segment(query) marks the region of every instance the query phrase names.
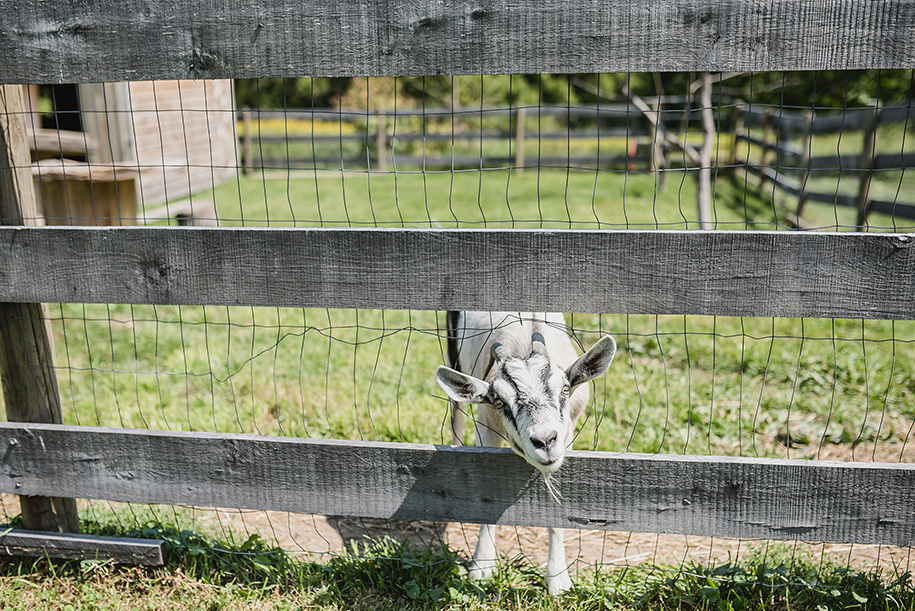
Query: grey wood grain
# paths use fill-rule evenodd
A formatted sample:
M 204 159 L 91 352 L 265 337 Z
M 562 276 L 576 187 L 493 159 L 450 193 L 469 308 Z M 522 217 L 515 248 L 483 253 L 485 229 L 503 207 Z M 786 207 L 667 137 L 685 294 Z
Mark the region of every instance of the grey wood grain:
M 117 537 L 69 534 L 53 532 L 27 531 L 15 529 L 6 531 L 0 528 L 0 555 L 19 556 L 77 560 L 108 560 L 123 564 L 150 565 L 163 565 L 165 561 L 165 543 L 161 540 L 145 540 Z
M 910 68 L 915 66 L 915 39 L 910 35 L 915 19 L 915 3 L 910 0 L 682 0 L 674 3 L 667 0 L 409 0 L 394 3 L 351 0 L 332 2 L 286 0 L 258 4 L 233 0 L 141 0 L 90 2 L 54 2 L 20 0 L 5 3 L 0 28 L 0 83 L 61 83 L 162 79 L 306 76 L 479 74 L 484 73 L 582 73 L 633 71 L 747 71 L 878 68 Z
M 53 339 L 48 322 L 47 306 L 40 303 L 6 302 L 0 304 L 0 373 L 7 419 L 11 421 L 38 422 L 62 422 L 60 399 L 54 359 Z M 26 133 L 26 107 L 21 86 L 0 86 L 0 225 L 35 225 L 40 217 L 30 170 L 30 157 Z M 22 497 L 20 501 L 24 526 L 29 529 L 48 531 L 79 532 L 79 525 L 76 505 L 73 499 L 34 497 Z
M 62 227 L 0 228 L 0 251 L 5 255 L 0 269 L 0 301 L 272 306 L 451 310 L 460 309 L 794 317 L 838 317 L 876 319 L 915 319 L 915 237 L 908 234 L 876 234 L 765 232 L 386 229 L 131 228 Z
M 156 431 L 3 423 L 0 427 L 4 450 L 0 457 L 0 492 L 70 495 L 138 503 L 181 504 L 413 520 L 452 521 L 757 538 L 915 545 L 915 465 L 578 452 L 572 452 L 554 480 L 564 499 L 560 505 L 550 495 L 537 471 L 507 449 Z

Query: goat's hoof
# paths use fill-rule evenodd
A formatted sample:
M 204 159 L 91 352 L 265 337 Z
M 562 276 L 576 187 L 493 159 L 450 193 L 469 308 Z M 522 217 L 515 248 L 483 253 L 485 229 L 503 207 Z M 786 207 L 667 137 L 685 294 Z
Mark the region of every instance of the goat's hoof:
M 547 586 L 550 594 L 554 596 L 559 595 L 571 589 L 573 586 L 571 579 L 567 571 L 563 571 L 559 574 L 546 577 Z
M 468 572 L 470 578 L 474 580 L 482 580 L 491 577 L 495 568 L 495 562 L 488 561 L 482 562 L 472 561 L 470 568 Z

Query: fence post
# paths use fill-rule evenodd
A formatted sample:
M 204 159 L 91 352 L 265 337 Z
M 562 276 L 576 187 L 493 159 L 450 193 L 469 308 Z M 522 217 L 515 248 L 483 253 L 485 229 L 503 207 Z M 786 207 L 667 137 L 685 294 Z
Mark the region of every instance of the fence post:
M 47 306 L 39 303 L 0 303 L 0 377 L 2 381 L 7 419 L 12 422 L 62 423 L 62 417 Z M 30 158 L 25 129 L 26 116 L 21 85 L 0 85 L 0 225 L 37 225 L 39 216 L 30 165 Z M 63 532 L 79 532 L 79 525 L 75 499 L 19 496 L 24 529 Z
M 515 166 L 517 171 L 523 171 L 525 163 L 525 141 L 526 107 L 519 107 L 516 112 L 516 121 L 514 138 L 515 142 Z
M 763 137 L 761 147 L 762 148 L 760 162 L 759 188 L 763 188 L 767 179 L 766 169 L 768 165 L 772 146 L 772 138 L 774 133 L 773 122 L 774 111 L 771 107 L 767 107 L 764 113 L 763 130 Z
M 733 138 L 731 142 L 732 145 L 730 157 L 730 163 L 733 168 L 739 164 L 743 164 L 746 160 L 741 160 L 739 156 L 739 137 L 744 134 L 745 128 L 745 123 L 744 108 L 741 106 L 735 106 L 734 110 L 732 128 Z
M 386 114 L 380 111 L 377 115 L 376 141 L 377 151 L 377 168 L 379 172 L 387 172 L 387 143 L 386 120 Z
M 874 107 L 873 112 L 869 112 L 863 127 L 863 142 L 859 165 L 862 170 L 857 200 L 857 225 L 859 229 L 866 228 L 871 198 L 871 185 L 873 173 L 877 122 L 879 110 Z
M 699 160 L 700 166 L 698 176 L 698 188 L 697 192 L 699 220 L 701 229 L 706 230 L 713 228 L 712 215 L 711 171 L 712 155 L 715 145 L 716 136 L 711 96 L 712 92 L 712 81 L 710 73 L 702 72 L 702 86 L 700 92 L 701 117 L 705 135 L 704 141 L 699 153 Z
M 800 189 L 796 213 L 797 221 L 800 222 L 804 205 L 808 196 L 808 185 L 810 174 L 810 162 L 813 130 L 814 110 L 810 110 L 805 119 L 803 148 L 800 163 L 802 169 L 802 173 L 800 181 Z
M 659 93 L 656 104 L 656 108 L 652 108 L 652 111 L 656 113 L 656 121 L 649 121 L 650 154 L 649 155 L 649 171 L 656 175 L 656 181 L 658 192 L 663 191 L 666 183 L 667 174 L 665 171 L 668 167 L 665 143 L 660 132 L 659 126 L 662 122 L 663 110 L 663 103 L 659 88 Z
M 243 121 L 243 166 L 245 175 L 251 175 L 253 172 L 253 157 L 252 130 L 252 124 L 251 111 L 247 107 L 242 111 Z

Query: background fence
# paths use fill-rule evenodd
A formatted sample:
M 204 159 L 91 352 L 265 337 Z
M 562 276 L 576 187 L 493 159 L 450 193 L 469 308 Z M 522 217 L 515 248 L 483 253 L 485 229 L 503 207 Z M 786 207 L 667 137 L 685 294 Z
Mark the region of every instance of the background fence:
M 839 11 L 846 28 L 820 28 L 818 17 L 781 4 L 756 15 L 730 7 L 660 7 L 649 37 L 639 7 L 539 4 L 470 11 L 452 4 L 430 18 L 417 3 L 398 15 L 374 14 L 375 7 L 342 5 L 354 26 L 392 32 L 395 42 L 340 31 L 321 5 L 267 15 L 232 6 L 233 25 L 198 17 L 194 3 L 152 4 L 191 41 L 177 52 L 157 17 L 111 32 L 112 7 L 89 8 L 77 33 L 62 6 L 22 3 L 9 9 L 17 34 L 0 39 L 4 101 L 4 196 L 0 298 L 3 303 L 5 442 L 0 468 L 1 511 L 10 519 L 21 510 L 44 528 L 73 529 L 72 503 L 39 498 L 78 498 L 82 516 L 143 524 L 149 518 L 179 521 L 227 537 L 258 531 L 293 552 L 339 554 L 348 540 L 399 531 L 430 546 L 472 547 L 474 534 L 451 522 L 501 523 L 500 550 L 539 561 L 546 546 L 532 526 L 580 528 L 569 547 L 580 571 L 606 565 L 638 566 L 741 554 L 751 539 L 804 541 L 834 563 L 907 566 L 913 534 L 912 402 L 913 258 L 906 200 L 910 146 L 907 97 L 869 99 L 907 91 L 913 77 L 906 7 L 870 1 L 865 19 Z M 608 375 L 596 383 L 570 458 L 556 480 L 565 500 L 558 506 L 538 478 L 509 451 L 449 447 L 448 406 L 433 382 L 434 368 L 444 361 L 444 310 L 566 311 L 573 339 L 584 347 L 611 332 L 621 349 Z M 113 150 L 112 135 L 50 164 L 28 158 L 40 134 L 26 124 L 59 109 L 13 98 L 21 85 L 178 79 L 173 98 L 148 106 L 67 110 L 123 120 L 129 135 L 140 118 L 157 117 L 161 157 L 93 160 L 92 148 Z M 352 78 L 335 111 L 263 111 L 238 133 L 236 109 L 202 103 L 182 104 L 188 78 L 277 78 L 290 87 L 301 78 L 315 90 L 321 76 Z M 175 169 L 191 178 L 209 170 L 209 186 L 160 208 L 143 186 L 143 173 L 155 169 L 165 193 Z M 785 83 L 801 68 L 860 90 L 865 100 Z M 466 78 L 453 113 L 421 105 L 443 82 L 415 75 L 483 74 L 444 78 L 445 85 Z M 194 125 L 206 127 L 206 143 L 229 131 L 205 160 L 191 158 Z M 685 37 L 707 43 L 708 54 L 685 55 L 661 42 Z M 864 191 L 871 234 L 847 203 Z M 593 73 L 581 88 L 570 75 L 528 82 L 527 74 Z M 77 219 L 93 225 L 149 225 L 141 227 L 33 227 Z M 528 100 L 491 103 L 497 91 L 527 92 Z M 591 32 L 615 30 L 629 22 L 631 37 L 592 37 Z M 166 227 L 174 216 L 219 227 Z M 547 20 L 530 30 L 515 10 Z M 760 32 L 748 46 L 728 32 Z M 558 109 L 552 97 L 564 82 L 568 99 Z M 666 82 L 639 72 L 676 71 Z M 68 214 L 46 215 L 54 197 Z M 798 226 L 837 233 L 783 231 Z M 264 49 L 287 51 L 279 62 Z
M 694 143 L 703 141 L 701 109 L 682 96 L 656 96 L 645 99 L 630 94 L 631 102 L 588 106 L 532 106 L 470 109 L 428 108 L 387 111 L 348 109 L 272 109 L 239 111 L 239 150 L 246 173 L 344 168 L 349 170 L 386 172 L 392 164 L 401 171 L 514 170 L 529 168 L 614 170 L 658 173 L 661 191 L 668 170 L 701 166 Z M 764 191 L 767 184 L 777 188 L 786 210 L 783 222 L 804 228 L 803 207 L 809 201 L 857 209 L 856 225 L 863 227 L 871 211 L 902 219 L 915 219 L 915 202 L 909 201 L 901 178 L 915 159 L 906 151 L 905 140 L 912 109 L 909 99 L 866 108 L 814 107 L 805 111 L 784 110 L 772 104 L 755 104 L 719 95 L 714 107 L 716 137 L 727 158 L 717 160 L 717 173 L 747 172 L 756 178 L 755 191 Z M 787 198 L 796 198 L 796 211 L 789 212 Z M 878 184 L 873 184 L 874 170 L 883 170 Z M 891 174 L 901 179 L 888 181 Z

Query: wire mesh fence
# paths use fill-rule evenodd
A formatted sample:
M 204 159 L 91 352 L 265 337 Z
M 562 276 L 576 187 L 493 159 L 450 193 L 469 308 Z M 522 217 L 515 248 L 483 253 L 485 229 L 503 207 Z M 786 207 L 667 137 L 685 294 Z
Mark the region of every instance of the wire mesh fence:
M 231 82 L 165 82 L 29 88 L 31 168 L 47 224 L 128 225 L 208 224 L 229 227 L 383 227 L 634 229 L 745 229 L 909 232 L 910 97 L 913 71 L 721 74 L 704 80 L 689 74 L 635 74 L 259 80 Z M 447 361 L 445 312 L 100 304 L 51 304 L 50 314 L 65 423 L 79 425 L 443 444 L 451 442 L 450 405 L 433 379 L 436 366 Z M 911 463 L 915 381 L 909 353 L 915 330 L 911 321 L 593 314 L 568 313 L 568 331 L 581 352 L 609 332 L 620 348 L 609 373 L 596 382 L 572 444 L 575 450 Z M 298 555 L 321 558 L 347 552 L 350 542 L 390 535 L 470 553 L 477 534 L 467 525 L 199 508 L 152 507 L 87 501 L 80 506 L 89 519 L 142 525 L 151 520 L 180 523 L 231 541 L 257 534 Z M 566 540 L 577 571 L 606 566 L 647 567 L 723 562 L 769 544 L 700 537 L 581 530 Z M 910 548 L 802 543 L 783 544 L 841 566 L 909 570 Z M 547 538 L 537 528 L 499 527 L 500 553 L 542 564 Z M 15 496 L 3 496 L 0 517 L 9 520 L 19 512 Z M 708 210 L 702 212 L 702 171 L 710 175 Z M 467 427 L 463 443 L 474 444 L 473 426 Z

